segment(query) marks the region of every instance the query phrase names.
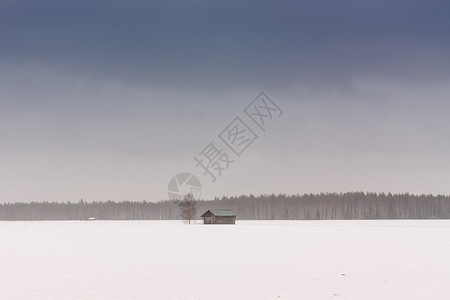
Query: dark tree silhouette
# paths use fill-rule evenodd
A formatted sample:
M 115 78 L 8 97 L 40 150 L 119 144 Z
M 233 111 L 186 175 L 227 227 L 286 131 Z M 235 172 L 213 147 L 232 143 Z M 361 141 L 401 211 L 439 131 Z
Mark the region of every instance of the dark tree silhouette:
M 94 202 L 80 201 L 76 203 L 66 202 L 50 202 L 6 203 L 0 204 L 0 220 L 85 220 L 92 217 L 98 220 L 178 220 L 183 219 L 188 221 L 196 219 L 207 210 L 213 208 L 228 208 L 237 213 L 238 220 L 286 220 L 341 219 L 450 219 L 450 195 L 423 195 L 350 192 L 341 194 L 334 193 L 320 194 L 288 195 L 282 194 L 278 195 L 240 196 L 217 198 L 210 201 L 185 201 L 133 202 L 129 201 L 115 202 L 111 201 L 101 202 Z

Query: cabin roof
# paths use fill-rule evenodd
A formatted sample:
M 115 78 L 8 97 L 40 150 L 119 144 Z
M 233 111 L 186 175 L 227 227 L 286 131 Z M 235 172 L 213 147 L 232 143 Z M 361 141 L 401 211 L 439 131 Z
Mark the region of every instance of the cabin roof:
M 211 209 L 207 211 L 200 217 L 202 217 L 209 212 L 210 212 L 215 216 L 232 217 L 237 215 L 229 209 Z

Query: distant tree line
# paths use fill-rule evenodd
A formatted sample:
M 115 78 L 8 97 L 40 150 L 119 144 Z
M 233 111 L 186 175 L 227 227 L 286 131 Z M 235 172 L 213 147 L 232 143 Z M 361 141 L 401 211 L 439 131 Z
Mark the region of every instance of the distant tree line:
M 225 197 L 208 201 L 202 200 L 196 202 L 196 219 L 208 209 L 215 208 L 228 208 L 237 213 L 237 218 L 241 220 L 301 220 L 342 219 L 450 219 L 450 195 L 427 195 L 395 194 L 351 192 L 352 193 L 332 193 L 293 195 L 273 195 Z M 50 202 L 8 203 L 0 204 L 0 220 L 85 220 L 92 218 L 99 220 L 178 220 L 182 218 L 179 206 L 171 201 L 149 202 L 144 201 L 140 202 L 125 201 L 119 202 L 88 202 L 80 201 L 76 203 L 66 202 Z

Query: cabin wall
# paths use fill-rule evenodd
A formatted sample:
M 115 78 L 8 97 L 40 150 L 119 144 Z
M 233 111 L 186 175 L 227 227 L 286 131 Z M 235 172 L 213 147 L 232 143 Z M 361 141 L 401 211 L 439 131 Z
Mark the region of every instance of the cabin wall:
M 220 216 L 215 218 L 215 224 L 235 224 L 236 217 L 226 217 Z
M 209 211 L 206 212 L 206 213 L 202 215 L 204 225 L 205 224 L 235 224 L 236 218 L 236 216 L 217 216 Z
M 215 220 L 214 221 L 214 216 L 205 216 L 203 217 L 204 221 L 204 224 L 214 224 Z

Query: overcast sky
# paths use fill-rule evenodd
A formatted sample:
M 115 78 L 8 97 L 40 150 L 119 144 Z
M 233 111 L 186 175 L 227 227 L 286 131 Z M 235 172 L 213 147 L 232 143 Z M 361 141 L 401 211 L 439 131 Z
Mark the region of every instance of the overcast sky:
M 173 176 L 184 171 L 195 174 L 203 184 L 203 199 L 226 195 L 274 193 L 305 193 L 357 191 L 450 194 L 450 168 L 450 5 L 449 1 L 244 1 L 59 1 L 33 1 L 7 0 L 0 3 L 0 202 L 29 201 L 96 201 L 113 200 L 156 201 L 167 198 L 167 185 Z M 259 136 L 238 158 L 217 136 L 237 115 Z M 214 183 L 193 160 L 212 140 L 235 161 Z M 262 90 L 284 111 L 283 116 L 274 118 L 263 133 L 242 111 Z

